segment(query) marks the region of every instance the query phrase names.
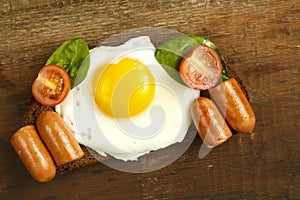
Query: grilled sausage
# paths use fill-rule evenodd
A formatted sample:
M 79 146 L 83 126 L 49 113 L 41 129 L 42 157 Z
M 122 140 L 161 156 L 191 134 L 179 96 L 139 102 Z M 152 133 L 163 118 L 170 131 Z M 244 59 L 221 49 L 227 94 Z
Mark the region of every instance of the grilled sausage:
M 51 156 L 40 138 L 34 126 L 33 125 L 29 125 L 19 129 L 18 131 L 14 133 L 10 139 L 10 142 L 16 152 L 28 171 L 35 180 L 41 182 L 47 182 L 51 180 L 55 177 L 56 172 L 56 168 L 54 162 L 51 157 Z
M 226 141 L 226 140 L 232 136 L 231 130 L 229 128 L 225 121 L 225 120 L 213 102 L 209 98 L 203 97 L 199 97 L 199 98 L 195 100 L 192 104 L 191 109 L 191 115 L 194 123 L 202 140 L 207 147 L 211 148 L 219 145 Z
M 59 115 L 59 114 L 53 111 L 47 111 L 39 115 L 36 123 L 39 134 L 49 150 L 57 165 L 58 166 L 65 164 L 80 158 L 84 155 L 84 154 L 78 143 L 73 136 L 72 132 L 70 130 Z
M 242 91 L 238 83 L 234 78 L 230 78 L 217 86 L 213 88 L 209 89 L 209 92 L 218 107 L 228 123 L 235 131 L 243 133 L 252 132 L 254 128 L 256 119 L 254 113 L 250 104 L 245 95 Z

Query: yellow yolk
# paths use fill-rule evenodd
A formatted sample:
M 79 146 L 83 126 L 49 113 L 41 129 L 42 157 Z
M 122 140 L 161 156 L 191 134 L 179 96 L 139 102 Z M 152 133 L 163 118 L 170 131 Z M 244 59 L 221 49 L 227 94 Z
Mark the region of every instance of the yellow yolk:
M 101 111 L 105 114 L 111 117 L 116 118 L 125 118 L 136 115 L 144 111 L 151 102 L 153 98 L 155 90 L 155 84 L 154 77 L 145 65 L 137 60 L 129 58 L 122 58 L 118 63 L 114 64 L 109 64 L 105 70 L 102 74 L 98 82 L 95 93 L 95 100 L 96 104 Z

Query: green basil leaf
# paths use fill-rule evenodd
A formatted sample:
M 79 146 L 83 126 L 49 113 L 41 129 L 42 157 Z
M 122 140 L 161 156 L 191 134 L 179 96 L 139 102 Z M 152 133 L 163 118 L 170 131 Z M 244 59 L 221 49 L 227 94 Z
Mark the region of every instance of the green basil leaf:
M 178 71 L 179 66 L 184 56 L 194 48 L 199 45 L 205 45 L 210 47 L 214 49 L 219 55 L 221 59 L 222 63 L 222 80 L 226 80 L 230 78 L 230 76 L 227 69 L 225 60 L 223 56 L 215 44 L 214 44 L 209 40 L 203 37 L 199 36 L 178 36 L 158 46 L 155 52 L 155 57 L 158 62 L 164 67 L 171 77 L 175 79 L 175 80 L 179 80 L 177 76 L 175 77 L 174 73 L 169 73 L 170 69 L 168 71 L 168 68 L 174 69 Z
M 50 56 L 46 63 L 46 65 L 51 64 L 55 64 L 59 66 L 60 66 L 66 70 L 70 77 L 71 83 L 71 88 L 73 88 L 77 85 L 82 81 L 83 81 L 87 74 L 90 63 L 89 56 L 89 48 L 87 44 L 84 40 L 79 38 L 74 38 L 76 39 L 71 39 L 64 42 L 61 46 L 56 49 L 54 53 Z

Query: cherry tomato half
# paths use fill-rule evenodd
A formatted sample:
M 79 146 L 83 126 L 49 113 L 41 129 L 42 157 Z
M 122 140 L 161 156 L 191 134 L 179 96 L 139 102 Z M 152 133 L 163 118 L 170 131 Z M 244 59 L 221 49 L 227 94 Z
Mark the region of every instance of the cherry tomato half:
M 204 45 L 201 45 L 196 47 L 187 54 L 180 63 L 179 70 L 182 80 L 190 87 L 195 89 L 204 90 L 208 89 L 212 87 L 217 83 L 220 78 L 222 71 L 222 63 L 220 57 L 214 49 Z
M 58 104 L 64 100 L 70 90 L 70 78 L 67 72 L 61 67 L 54 64 L 50 64 L 43 67 L 42 68 L 38 74 L 37 78 L 35 80 L 32 85 L 32 91 L 33 95 L 38 102 L 45 106 L 54 106 Z

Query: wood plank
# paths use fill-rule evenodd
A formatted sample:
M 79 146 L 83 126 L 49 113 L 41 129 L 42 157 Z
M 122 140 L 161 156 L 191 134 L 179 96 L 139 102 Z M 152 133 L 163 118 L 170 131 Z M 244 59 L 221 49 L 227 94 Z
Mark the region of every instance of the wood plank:
M 222 1 L 204 0 L 129 1 L 57 0 L 48 1 L 42 0 L 2 0 L 0 4 L 0 89 L 1 93 L 0 104 L 0 199 L 59 199 L 63 198 L 80 199 L 215 199 L 300 199 L 300 154 L 299 149 L 300 109 L 300 70 L 299 66 L 300 60 L 300 2 L 296 0 L 281 1 L 277 0 L 259 1 L 226 0 Z M 201 35 L 210 38 L 222 51 L 228 62 L 244 81 L 247 87 L 257 119 L 258 120 L 253 134 L 236 134 L 227 142 L 214 150 L 202 160 L 197 157 L 201 142 L 198 135 L 188 151 L 175 162 L 167 167 L 154 172 L 142 174 L 133 174 L 116 171 L 100 163 L 79 169 L 65 175 L 56 177 L 51 183 L 41 184 L 31 179 L 14 152 L 8 141 L 11 134 L 21 126 L 22 116 L 30 102 L 32 82 L 40 68 L 55 49 L 64 41 L 71 38 L 80 37 L 86 40 L 91 49 L 115 34 L 138 27 L 161 27 L 179 31 L 185 34 Z

